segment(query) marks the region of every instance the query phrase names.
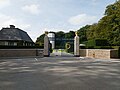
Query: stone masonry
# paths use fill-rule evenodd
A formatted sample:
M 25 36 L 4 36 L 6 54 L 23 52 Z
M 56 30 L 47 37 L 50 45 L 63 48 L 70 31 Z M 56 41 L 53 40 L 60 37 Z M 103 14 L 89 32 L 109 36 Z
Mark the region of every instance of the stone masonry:
M 88 57 L 93 58 L 104 59 L 117 58 L 118 56 L 118 50 L 112 49 L 80 49 L 80 56 L 83 57 Z
M 28 56 L 26 57 L 33 56 L 38 56 L 43 57 L 43 49 L 0 49 L 0 57 L 25 57 Z

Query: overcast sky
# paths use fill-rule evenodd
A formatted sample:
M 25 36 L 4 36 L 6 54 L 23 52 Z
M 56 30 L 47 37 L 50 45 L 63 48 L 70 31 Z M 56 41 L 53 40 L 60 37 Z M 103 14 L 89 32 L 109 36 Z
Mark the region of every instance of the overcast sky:
M 103 17 L 105 9 L 106 6 L 115 2 L 117 0 L 0 0 L 0 29 L 2 29 L 2 27 L 9 27 L 10 24 L 12 24 L 21 29 L 27 32 L 33 40 L 34 41 L 35 41 L 37 37 L 44 33 L 44 31 L 61 31 L 61 30 L 66 32 L 70 30 L 74 30 L 74 31 L 88 24 L 92 24 L 98 22 L 98 20 L 102 17 Z

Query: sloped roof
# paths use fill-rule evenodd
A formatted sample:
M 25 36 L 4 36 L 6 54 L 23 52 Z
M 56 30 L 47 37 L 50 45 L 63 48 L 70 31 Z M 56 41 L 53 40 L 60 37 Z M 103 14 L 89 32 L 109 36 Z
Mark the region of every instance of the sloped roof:
M 27 33 L 27 32 L 24 31 L 18 28 L 2 28 L 0 31 L 0 40 L 21 40 L 30 42 L 34 42 L 32 40 Z

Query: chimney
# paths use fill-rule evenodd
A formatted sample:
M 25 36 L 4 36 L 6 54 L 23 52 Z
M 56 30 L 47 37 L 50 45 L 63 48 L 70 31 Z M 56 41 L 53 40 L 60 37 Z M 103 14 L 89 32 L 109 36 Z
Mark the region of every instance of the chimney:
M 14 25 L 10 25 L 10 28 L 13 29 L 16 27 Z

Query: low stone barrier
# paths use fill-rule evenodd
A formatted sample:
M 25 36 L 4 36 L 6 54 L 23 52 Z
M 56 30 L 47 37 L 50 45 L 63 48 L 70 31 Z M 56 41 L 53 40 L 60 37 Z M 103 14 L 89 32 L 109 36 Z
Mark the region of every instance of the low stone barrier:
M 80 49 L 80 56 L 83 57 L 97 58 L 100 59 L 105 59 L 118 58 L 118 50 L 114 49 Z
M 21 57 L 32 56 L 36 56 L 43 57 L 44 56 L 43 53 L 43 49 L 0 49 L 0 57 Z

